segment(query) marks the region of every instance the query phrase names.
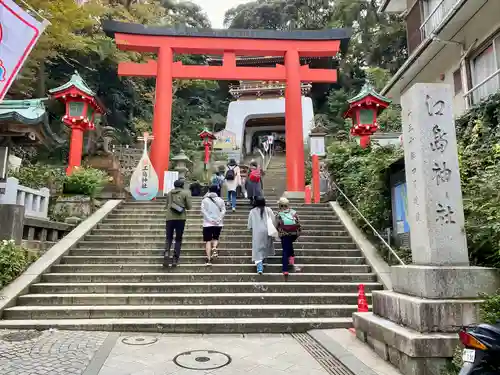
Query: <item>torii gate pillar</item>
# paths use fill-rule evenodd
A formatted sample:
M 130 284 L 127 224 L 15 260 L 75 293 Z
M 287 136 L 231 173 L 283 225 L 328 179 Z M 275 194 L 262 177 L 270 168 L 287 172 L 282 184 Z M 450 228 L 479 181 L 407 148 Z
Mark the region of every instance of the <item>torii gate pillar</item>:
M 144 64 L 125 62 L 119 64 L 118 75 L 127 76 L 156 77 L 156 92 L 154 108 L 153 132 L 154 138 L 151 153 L 151 160 L 159 178 L 160 190 L 163 190 L 164 172 L 168 170 L 170 149 L 172 101 L 172 79 L 233 80 L 257 80 L 286 82 L 285 100 L 286 140 L 287 192 L 304 194 L 305 184 L 304 141 L 303 136 L 301 82 L 337 82 L 337 71 L 333 69 L 310 69 L 308 65 L 301 66 L 300 57 L 327 57 L 336 55 L 342 43 L 347 44 L 351 34 L 349 30 L 339 29 L 316 31 L 304 31 L 282 32 L 258 30 L 175 30 L 106 20 L 102 25 L 107 34 L 115 37 L 116 43 L 120 49 L 148 53 L 156 53 L 158 57 L 157 61 L 151 60 Z M 208 54 L 224 56 L 222 66 L 186 66 L 173 60 L 174 53 L 185 54 Z M 249 67 L 238 67 L 236 63 L 236 55 L 245 56 L 284 56 L 285 66 L 279 64 L 272 68 Z
M 287 192 L 305 192 L 305 171 L 304 152 L 302 104 L 302 100 L 300 70 L 300 57 L 298 51 L 292 50 L 286 52 L 285 56 L 286 78 L 285 103 L 285 137 L 287 148 L 286 156 L 287 178 Z
M 171 132 L 172 106 L 173 101 L 172 92 L 173 92 L 172 81 L 173 52 L 171 48 L 167 47 L 163 47 L 159 49 L 156 79 L 156 87 L 154 107 L 153 128 L 153 133 L 154 139 L 151 148 L 151 161 L 159 177 L 159 191 L 163 191 L 164 177 L 164 172 L 168 171 L 170 156 Z

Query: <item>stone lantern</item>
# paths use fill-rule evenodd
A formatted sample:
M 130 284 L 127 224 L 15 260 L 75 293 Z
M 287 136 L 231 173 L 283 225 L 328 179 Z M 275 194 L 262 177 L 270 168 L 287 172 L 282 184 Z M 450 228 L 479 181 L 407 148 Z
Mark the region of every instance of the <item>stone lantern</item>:
M 75 71 L 70 80 L 65 84 L 56 88 L 49 90 L 51 97 L 61 101 L 65 104 L 66 108 L 65 114 L 62 119 L 65 124 L 71 129 L 71 134 L 70 149 L 68 165 L 66 172 L 68 175 L 72 173 L 73 168 L 81 166 L 84 132 L 87 130 L 95 130 L 96 115 L 104 114 L 104 107 L 98 99 L 94 91 L 90 89 L 79 74 Z
M 391 104 L 391 100 L 377 93 L 371 84 L 368 81 L 363 87 L 360 93 L 356 96 L 348 101 L 349 105 L 349 110 L 342 116 L 345 118 L 351 118 L 352 122 L 352 126 L 350 132 L 352 136 L 360 136 L 360 144 L 362 148 L 368 147 L 370 140 L 370 136 L 374 134 L 379 128 L 377 121 L 377 117 Z
M 175 171 L 179 172 L 179 179 L 185 179 L 187 171 L 188 171 L 192 164 L 191 160 L 190 160 L 182 149 L 181 149 L 179 154 L 172 158 L 172 160 L 175 164 L 174 169 Z
M 325 138 L 327 134 L 327 129 L 322 126 L 316 126 L 312 128 L 309 134 L 310 142 L 310 155 L 318 155 L 319 157 L 323 157 L 326 155 L 325 146 Z

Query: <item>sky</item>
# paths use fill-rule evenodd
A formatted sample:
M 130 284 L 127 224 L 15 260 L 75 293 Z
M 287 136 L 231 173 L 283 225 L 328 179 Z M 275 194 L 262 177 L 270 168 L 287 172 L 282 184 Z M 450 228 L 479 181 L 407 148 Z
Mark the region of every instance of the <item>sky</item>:
M 240 4 L 246 3 L 251 0 L 190 0 L 193 2 L 201 6 L 207 14 L 212 24 L 212 28 L 222 28 L 225 12 L 229 9 Z

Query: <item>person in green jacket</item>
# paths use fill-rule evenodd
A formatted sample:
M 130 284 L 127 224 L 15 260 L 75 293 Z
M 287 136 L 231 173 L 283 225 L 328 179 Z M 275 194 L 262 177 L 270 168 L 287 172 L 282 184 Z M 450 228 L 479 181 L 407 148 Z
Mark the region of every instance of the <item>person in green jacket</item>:
M 164 256 L 164 261 L 163 265 L 167 268 L 170 264 L 170 251 L 174 237 L 174 230 L 175 232 L 175 242 L 174 255 L 172 261 L 172 267 L 176 267 L 179 261 L 184 230 L 187 217 L 186 211 L 192 209 L 191 194 L 186 190 L 184 190 L 184 180 L 179 179 L 174 182 L 174 189 L 167 194 L 166 205 L 166 246 Z

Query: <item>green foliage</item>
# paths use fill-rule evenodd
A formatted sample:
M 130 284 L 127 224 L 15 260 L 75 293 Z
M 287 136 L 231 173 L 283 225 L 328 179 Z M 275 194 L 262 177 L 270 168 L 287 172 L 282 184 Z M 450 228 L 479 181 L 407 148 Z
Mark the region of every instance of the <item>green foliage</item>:
M 489 296 L 486 295 L 480 296 L 484 298 L 484 302 L 481 304 L 480 313 L 481 318 L 481 322 L 492 324 L 496 324 L 500 319 L 500 290 L 493 295 Z
M 500 185 L 500 177 L 498 173 L 500 166 L 500 94 L 496 94 L 473 109 L 456 121 L 459 152 L 460 170 L 461 174 L 467 235 L 470 259 L 473 264 L 487 266 L 500 267 L 500 193 L 498 189 Z
M 71 175 L 66 177 L 64 184 L 64 194 L 73 195 L 84 195 L 92 197 L 96 196 L 104 186 L 107 181 L 107 177 L 104 171 L 91 168 L 77 168 Z
M 43 164 L 28 164 L 22 166 L 17 170 L 9 172 L 9 177 L 16 177 L 21 185 L 35 189 L 39 189 L 44 187 L 48 188 L 53 192 L 61 192 L 65 176 L 64 172 L 62 169 Z
M 0 288 L 2 288 L 16 278 L 37 258 L 36 254 L 16 245 L 13 240 L 4 240 L 0 242 Z
M 335 141 L 328 148 L 329 170 L 333 179 L 340 189 L 344 192 L 375 228 L 382 230 L 390 226 L 390 211 L 391 207 L 390 200 L 390 192 L 387 174 L 387 167 L 402 155 L 402 151 L 391 147 L 378 147 L 362 149 L 354 142 L 343 142 Z M 365 229 L 367 233 L 372 232 L 358 214 L 353 213 L 342 197 L 339 197 L 339 202 L 345 206 L 347 210 L 351 212 L 353 218 L 361 228 Z
M 471 263 L 479 266 L 500 267 L 500 193 L 498 189 L 500 185 L 500 176 L 498 172 L 500 168 L 500 94 L 497 94 L 473 109 L 456 121 L 462 188 L 464 202 L 465 226 Z M 388 180 L 385 170 L 393 161 L 402 156 L 401 150 L 386 148 L 361 149 L 356 143 L 342 142 L 336 141 L 328 148 L 329 166 L 333 179 L 366 217 L 379 231 L 390 226 L 390 195 Z M 364 226 L 364 222 L 357 215 L 353 214 L 359 225 Z M 365 228 L 368 234 L 372 231 Z

